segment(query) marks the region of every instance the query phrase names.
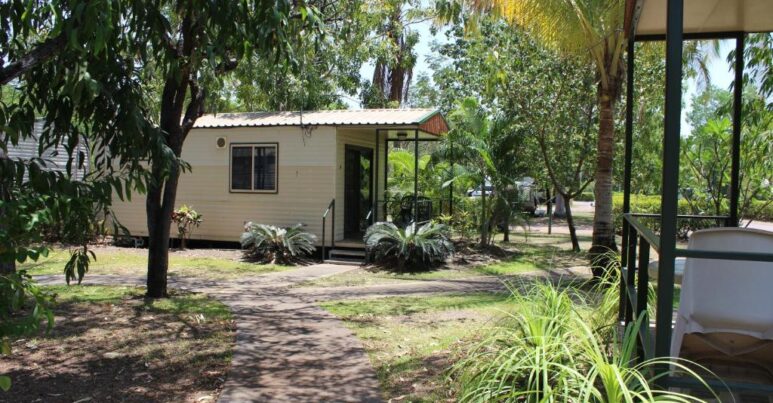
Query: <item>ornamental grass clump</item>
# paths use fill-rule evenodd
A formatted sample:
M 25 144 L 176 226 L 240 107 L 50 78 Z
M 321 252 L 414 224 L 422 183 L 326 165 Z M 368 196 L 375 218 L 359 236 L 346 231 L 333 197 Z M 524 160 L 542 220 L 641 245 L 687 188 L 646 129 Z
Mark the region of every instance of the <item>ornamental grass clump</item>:
M 297 224 L 291 227 L 284 228 L 268 225 L 249 222 L 245 226 L 245 231 L 241 236 L 240 241 L 246 256 L 260 261 L 264 263 L 281 264 L 291 264 L 312 253 L 315 249 L 316 236 L 304 230 L 302 224 Z
M 413 271 L 424 270 L 442 264 L 449 255 L 453 253 L 453 244 L 450 240 L 448 226 L 432 222 L 421 225 L 411 224 L 404 228 L 400 228 L 389 222 L 378 222 L 369 227 L 364 238 L 367 248 L 369 258 L 375 263 L 397 271 Z
M 651 370 L 658 365 L 669 366 L 681 375 L 692 377 L 710 391 L 703 379 L 686 365 L 686 361 L 675 359 L 656 359 L 636 363 L 636 331 L 642 322 L 633 323 L 624 330 L 623 334 L 609 337 L 609 332 L 616 332 L 613 314 L 610 320 L 600 320 L 598 315 L 608 315 L 602 304 L 611 297 L 600 295 L 586 296 L 576 288 L 563 289 L 546 281 L 521 287 L 525 292 L 513 291 L 514 309 L 461 361 L 454 366 L 451 375 L 460 386 L 458 398 L 463 402 L 645 402 L 653 401 L 699 402 L 703 399 L 655 387 L 656 378 Z M 617 295 L 614 288 L 605 292 L 610 295 Z M 600 298 L 603 309 L 595 311 Z M 598 327 L 602 322 L 607 325 Z

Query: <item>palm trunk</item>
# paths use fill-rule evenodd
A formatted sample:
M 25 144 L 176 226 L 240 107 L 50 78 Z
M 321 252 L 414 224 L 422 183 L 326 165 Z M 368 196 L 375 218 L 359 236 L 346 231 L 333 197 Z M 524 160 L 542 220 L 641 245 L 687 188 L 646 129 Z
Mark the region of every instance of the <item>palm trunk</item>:
M 569 197 L 563 196 L 564 205 L 565 209 L 565 214 L 572 244 L 572 248 L 574 252 L 579 252 L 580 248 L 579 241 L 577 237 L 576 230 L 571 210 L 571 200 Z
M 617 251 L 612 210 L 612 195 L 613 165 L 615 141 L 614 115 L 616 91 L 611 83 L 608 88 L 599 87 L 599 134 L 597 146 L 597 163 L 595 177 L 595 198 L 596 202 L 593 227 L 592 246 L 590 252 L 594 277 L 602 276 L 607 262 L 601 262 L 598 258 L 611 250 Z

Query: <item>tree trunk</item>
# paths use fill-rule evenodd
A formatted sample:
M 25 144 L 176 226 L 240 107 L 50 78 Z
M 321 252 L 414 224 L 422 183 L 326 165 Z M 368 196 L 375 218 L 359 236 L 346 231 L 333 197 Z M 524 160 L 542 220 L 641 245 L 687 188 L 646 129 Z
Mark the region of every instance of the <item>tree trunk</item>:
M 481 209 L 482 207 L 481 216 L 481 233 L 480 246 L 484 247 L 488 245 L 488 221 L 486 218 L 486 194 L 485 179 L 482 186 L 481 199 Z
M 608 88 L 599 87 L 599 133 L 597 147 L 597 161 L 595 177 L 595 209 L 592 242 L 590 254 L 594 277 L 602 277 L 608 262 L 598 257 L 604 256 L 610 251 L 617 251 L 612 210 L 612 198 L 613 164 L 615 141 L 614 115 L 616 91 L 616 83 L 611 83 Z
M 567 223 L 572 244 L 572 248 L 574 252 L 579 252 L 580 250 L 579 240 L 578 240 L 571 210 L 571 198 L 561 195 L 564 202 L 565 212 Z
M 554 211 L 554 216 L 558 218 L 565 218 L 567 213 L 565 208 L 566 200 L 563 194 L 558 191 L 556 193 L 556 207 Z
M 180 172 L 179 161 L 175 160 L 165 164 L 161 161 L 153 161 L 151 182 L 148 188 L 146 203 L 147 222 L 149 238 L 148 253 L 148 271 L 146 296 L 150 298 L 164 298 L 168 296 L 167 288 L 168 258 L 170 231 Z M 166 143 L 178 159 L 181 155 L 183 142 L 185 137 L 180 123 L 187 89 L 187 83 L 181 83 L 174 77 L 167 77 L 162 96 L 160 127 L 166 137 Z M 168 172 L 165 172 L 164 166 L 168 166 Z
M 511 217 L 513 213 L 512 209 L 511 209 L 509 203 L 506 207 L 507 212 L 506 213 L 504 219 L 504 228 L 503 241 L 509 243 L 510 241 L 510 227 Z
M 10 262 L 4 262 L 0 261 L 0 274 L 4 275 L 9 274 L 15 273 L 16 271 L 15 259 L 12 256 Z M 6 187 L 0 183 L 0 196 L 3 200 L 7 200 L 10 198 L 9 193 L 5 191 Z M 0 216 L 4 216 L 4 208 L 0 208 Z M 0 149 L 0 158 L 6 158 L 1 149 Z
M 552 234 L 552 206 L 550 188 L 546 188 L 546 211 L 548 218 L 548 235 Z

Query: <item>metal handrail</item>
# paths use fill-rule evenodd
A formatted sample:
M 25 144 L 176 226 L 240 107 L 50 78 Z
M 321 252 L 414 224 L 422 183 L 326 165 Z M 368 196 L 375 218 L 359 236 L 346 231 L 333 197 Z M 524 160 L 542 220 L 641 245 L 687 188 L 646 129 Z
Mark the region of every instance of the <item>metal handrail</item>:
M 628 222 L 636 231 L 640 236 L 647 240 L 648 243 L 658 252 L 660 252 L 660 238 L 649 228 L 636 218 L 638 216 L 633 213 L 624 213 L 623 216 L 624 220 Z
M 678 215 L 675 217 L 682 219 L 705 219 L 724 220 L 729 219 L 729 216 L 715 215 Z M 653 218 L 660 218 L 662 214 L 652 213 L 626 213 L 629 215 L 634 217 Z
M 326 220 L 328 215 L 332 210 L 332 217 L 331 230 L 332 234 L 331 245 L 331 249 L 335 247 L 335 198 L 333 198 L 327 207 L 325 211 L 322 216 L 322 230 L 321 253 L 321 259 L 323 262 L 326 258 Z

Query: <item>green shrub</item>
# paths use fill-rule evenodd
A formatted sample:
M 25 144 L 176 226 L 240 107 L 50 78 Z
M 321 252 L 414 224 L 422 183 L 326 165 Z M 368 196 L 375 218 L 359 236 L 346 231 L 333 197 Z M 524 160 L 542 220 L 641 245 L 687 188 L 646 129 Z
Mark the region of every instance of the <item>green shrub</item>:
M 198 227 L 203 222 L 203 216 L 192 208 L 186 205 L 183 205 L 172 213 L 172 221 L 176 224 L 178 231 L 178 237 L 180 240 L 180 249 L 186 249 L 186 242 L 189 238 L 194 228 Z
M 245 230 L 240 239 L 242 247 L 246 249 L 245 254 L 249 257 L 276 264 L 288 264 L 301 257 L 312 253 L 315 249 L 314 244 L 316 237 L 312 234 L 302 229 L 302 223 L 291 227 L 284 228 L 268 225 L 249 222 L 245 226 Z
M 773 222 L 773 205 L 770 201 L 760 200 L 752 200 L 750 208 L 751 213 L 751 217 L 755 220 Z
M 631 194 L 631 212 L 638 213 L 659 214 L 661 210 L 661 197 L 657 195 L 645 195 Z M 718 222 L 714 219 L 677 219 L 677 236 L 682 239 L 686 239 L 689 233 L 696 230 L 724 225 L 724 222 Z M 623 193 L 615 193 L 613 196 L 613 213 L 615 220 L 615 226 L 618 233 L 621 231 L 623 218 Z M 678 199 L 678 214 L 683 215 L 705 214 L 710 215 L 714 214 L 709 208 L 696 212 L 686 199 Z M 659 219 L 653 218 L 639 218 L 646 226 L 658 234 L 660 233 L 660 223 Z
M 526 286 L 524 294 L 513 290 L 514 309 L 466 358 L 455 365 L 451 376 L 460 384 L 459 400 L 463 402 L 620 402 L 668 401 L 697 402 L 704 400 L 671 391 L 655 388 L 651 368 L 657 365 L 672 365 L 677 374 L 695 378 L 708 390 L 704 381 L 681 360 L 649 360 L 637 365 L 634 359 L 636 354 L 635 341 L 640 323 L 630 323 L 622 337 L 604 335 L 609 332 L 615 333 L 615 310 L 604 309 L 608 302 L 617 300 L 617 287 L 606 287 L 604 292 L 593 292 L 587 297 L 576 289 L 565 290 L 547 281 Z
M 580 194 L 573 199 L 573 200 L 586 202 L 593 201 L 595 200 L 595 196 L 592 191 L 591 193 L 587 191 Z
M 660 214 L 661 199 L 660 195 L 647 195 L 631 194 L 631 211 L 635 213 L 649 213 Z M 752 200 L 748 210 L 748 217 L 743 218 L 758 221 L 773 221 L 773 203 L 763 200 Z M 684 239 L 689 232 L 700 229 L 721 226 L 725 224 L 714 219 L 693 220 L 679 219 L 677 223 L 677 231 L 679 236 Z M 692 206 L 686 199 L 678 199 L 678 214 L 685 215 L 694 215 L 698 214 L 713 215 L 717 214 L 714 207 L 694 200 Z M 623 193 L 614 193 L 613 198 L 613 213 L 618 233 L 622 229 Z M 659 220 L 643 218 L 641 220 L 658 234 L 660 230 Z M 722 211 L 729 211 L 726 199 L 722 206 Z
M 418 227 L 415 223 L 404 228 L 400 228 L 389 222 L 378 222 L 367 229 L 364 239 L 367 246 L 368 258 L 378 264 L 398 271 L 427 269 L 443 262 L 453 251 L 453 245 L 449 238 L 449 230 L 446 225 L 430 222 Z

